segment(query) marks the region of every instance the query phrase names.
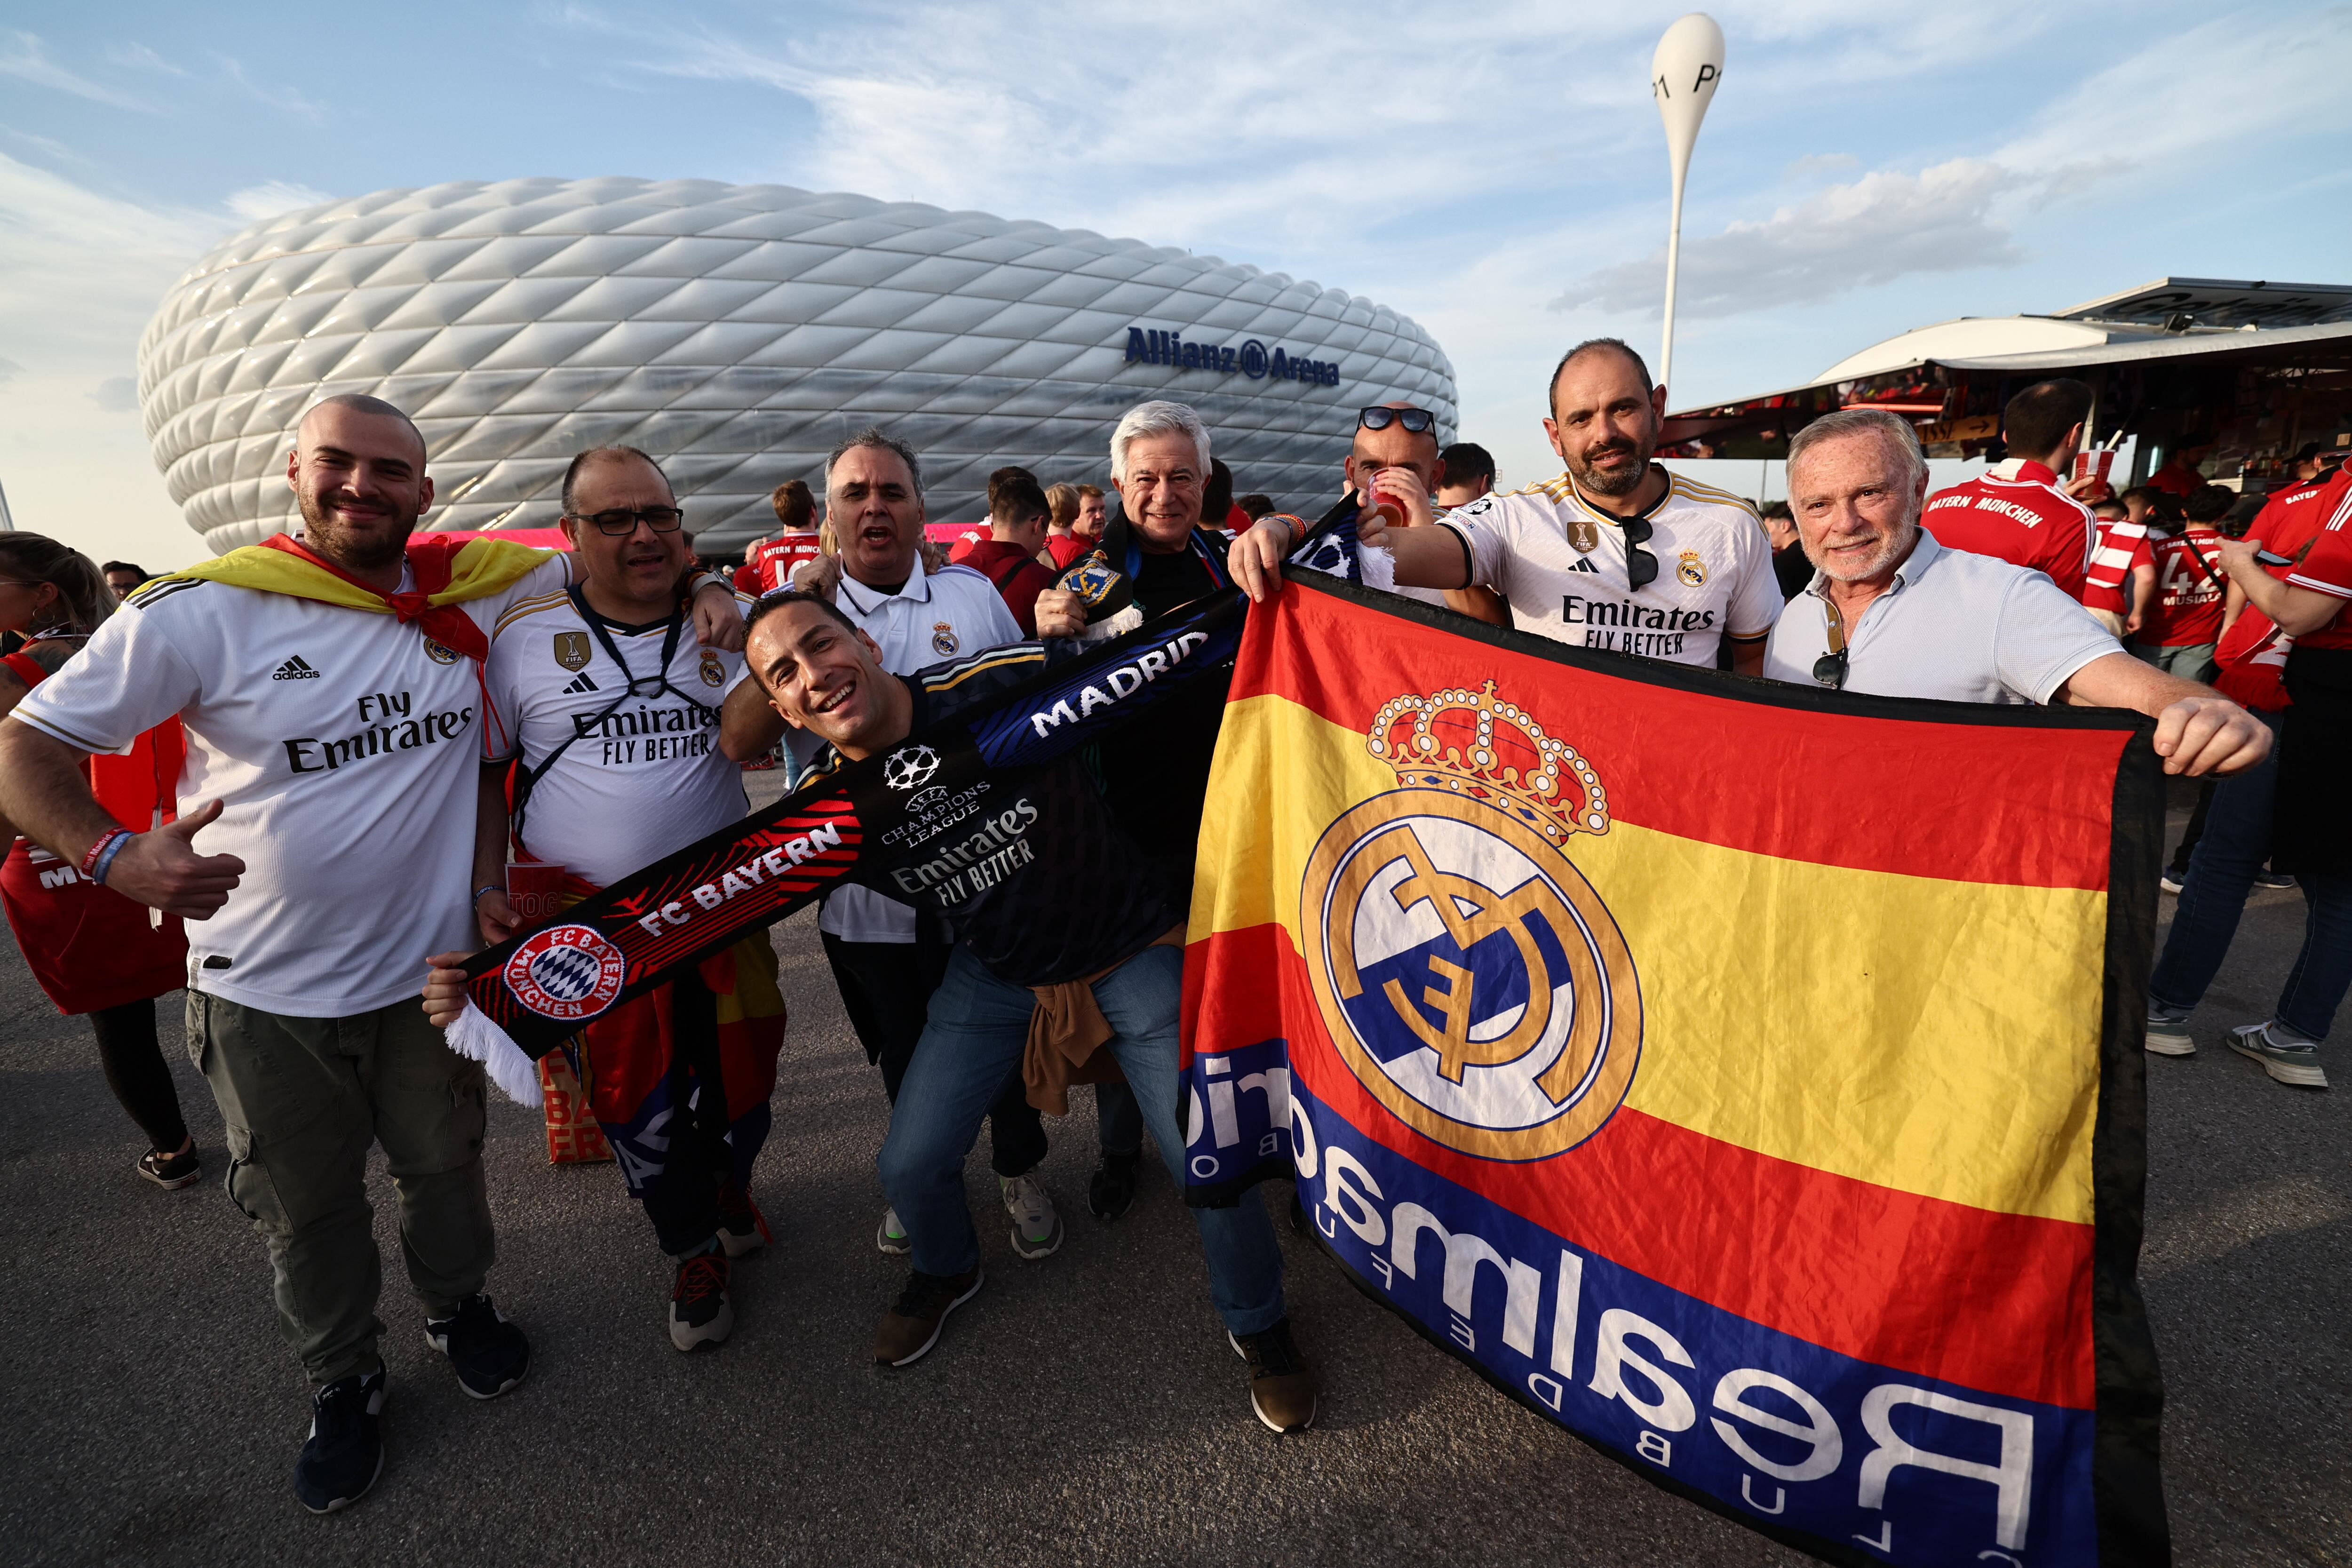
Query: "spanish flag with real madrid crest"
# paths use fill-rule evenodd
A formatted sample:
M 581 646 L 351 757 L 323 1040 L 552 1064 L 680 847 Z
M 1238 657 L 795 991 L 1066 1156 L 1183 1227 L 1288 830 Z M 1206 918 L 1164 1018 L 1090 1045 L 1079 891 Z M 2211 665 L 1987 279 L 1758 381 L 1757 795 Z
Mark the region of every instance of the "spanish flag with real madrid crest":
M 2157 1454 L 2162 1387 L 2137 1286 L 2144 1146 L 2140 1008 L 2153 927 L 2162 784 L 2144 720 L 2132 714 L 1908 701 L 1828 693 L 1567 647 L 1308 574 L 1250 613 L 1209 787 L 1185 968 L 1187 1158 L 1194 1204 L 1231 1202 L 1261 1177 L 1289 1174 L 1323 1244 L 1362 1289 L 1511 1395 L 1659 1484 L 1831 1563 L 1918 1564 L 2123 1564 L 2169 1561 Z

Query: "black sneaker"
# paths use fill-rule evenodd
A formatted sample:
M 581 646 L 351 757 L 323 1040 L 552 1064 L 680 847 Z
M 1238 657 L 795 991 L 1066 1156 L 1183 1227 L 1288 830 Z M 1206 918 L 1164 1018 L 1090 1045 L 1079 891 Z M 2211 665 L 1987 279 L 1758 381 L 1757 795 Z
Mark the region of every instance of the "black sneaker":
M 2278 873 L 2264 869 L 2254 876 L 2252 885 L 2256 888 L 2270 889 L 2280 889 L 2295 888 L 2296 879 L 2291 875 Z
M 1264 1331 L 1245 1337 L 1228 1332 L 1229 1341 L 1247 1365 L 1253 1412 L 1264 1426 L 1280 1435 L 1305 1431 L 1315 1420 L 1318 1404 L 1318 1382 L 1296 1344 L 1286 1317 Z
M 1108 1223 L 1120 1218 L 1131 1205 L 1136 1194 L 1139 1153 L 1118 1154 L 1105 1152 L 1088 1184 L 1088 1205 L 1091 1213 L 1099 1219 Z
M 520 1384 L 530 1365 L 530 1349 L 523 1331 L 497 1310 L 488 1293 L 478 1293 L 463 1303 L 452 1318 L 427 1321 L 425 1337 L 429 1346 L 450 1359 L 463 1391 L 471 1397 L 483 1400 L 494 1398 Z
M 681 1352 L 717 1349 L 730 1335 L 735 1320 L 729 1293 L 730 1259 L 722 1250 L 714 1249 L 685 1258 L 677 1267 L 668 1313 L 669 1334 L 675 1347 Z
M 140 1174 L 165 1190 L 175 1190 L 186 1187 L 201 1179 L 202 1167 L 192 1142 L 185 1151 L 176 1153 L 151 1151 L 139 1161 L 136 1167 Z
M 746 1192 L 730 1182 L 721 1186 L 717 1202 L 720 1218 L 718 1237 L 730 1260 L 757 1254 L 774 1239 L 763 1215 Z
M 380 1475 L 384 1458 L 379 1425 L 386 1390 L 385 1373 L 380 1366 L 373 1373 L 343 1377 L 313 1391 L 313 1420 L 295 1469 L 295 1489 L 299 1500 L 309 1511 L 323 1514 L 346 1507 L 366 1494 Z
M 905 1366 L 919 1359 L 936 1344 L 948 1313 L 975 1295 L 983 1281 L 983 1268 L 978 1263 L 960 1276 L 942 1277 L 912 1270 L 905 1289 L 877 1331 L 876 1359 L 880 1365 Z

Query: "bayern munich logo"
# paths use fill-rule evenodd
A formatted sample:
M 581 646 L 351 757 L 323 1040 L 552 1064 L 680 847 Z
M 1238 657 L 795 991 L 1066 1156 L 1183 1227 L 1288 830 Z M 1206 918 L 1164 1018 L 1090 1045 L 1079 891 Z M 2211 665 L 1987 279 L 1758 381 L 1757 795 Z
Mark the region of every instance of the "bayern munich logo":
M 532 934 L 509 956 L 503 968 L 503 978 L 517 999 L 525 1006 L 544 1016 L 565 1021 L 585 1020 L 601 1015 L 617 998 L 625 980 L 626 962 L 619 948 L 594 929 L 581 924 L 560 924 Z
M 1396 770 L 1401 788 L 1360 802 L 1330 824 L 1310 858 L 1301 889 L 1301 930 L 1317 1004 L 1340 1058 L 1370 1095 L 1406 1125 L 1444 1146 L 1491 1160 L 1525 1161 L 1557 1155 L 1595 1134 L 1624 1099 L 1639 1058 L 1643 1008 L 1633 959 L 1614 919 L 1564 851 L 1572 835 L 1607 833 L 1606 798 L 1589 763 L 1491 689 L 1444 692 L 1391 700 L 1373 724 L 1370 750 Z

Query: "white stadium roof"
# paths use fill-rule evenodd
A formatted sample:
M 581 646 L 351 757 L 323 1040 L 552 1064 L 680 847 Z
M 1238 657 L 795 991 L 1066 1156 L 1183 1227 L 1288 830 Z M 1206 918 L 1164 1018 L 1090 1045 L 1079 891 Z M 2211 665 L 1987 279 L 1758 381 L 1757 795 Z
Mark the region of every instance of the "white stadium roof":
M 982 516 L 987 472 L 1006 462 L 1029 466 L 1045 481 L 1108 478 L 1107 436 L 1121 411 L 1150 397 L 1175 397 L 1200 409 L 1241 488 L 1301 507 L 1334 494 L 1358 405 L 1404 397 L 1433 409 L 1449 440 L 1457 416 L 1452 366 L 1429 334 L 1408 318 L 1342 291 L 1172 249 L 973 213 L 778 187 L 610 178 L 452 184 L 334 201 L 257 224 L 219 245 L 167 294 L 141 343 L 139 385 L 146 427 L 171 494 L 215 548 L 251 542 L 294 521 L 281 469 L 294 420 L 320 395 L 363 391 L 403 406 L 425 432 L 438 494 L 426 528 L 541 528 L 555 521 L 559 480 L 571 454 L 589 445 L 633 444 L 665 462 L 701 548 L 725 551 L 774 528 L 766 496 L 787 478 L 819 482 L 824 451 L 850 429 L 878 423 L 916 447 L 935 521 Z

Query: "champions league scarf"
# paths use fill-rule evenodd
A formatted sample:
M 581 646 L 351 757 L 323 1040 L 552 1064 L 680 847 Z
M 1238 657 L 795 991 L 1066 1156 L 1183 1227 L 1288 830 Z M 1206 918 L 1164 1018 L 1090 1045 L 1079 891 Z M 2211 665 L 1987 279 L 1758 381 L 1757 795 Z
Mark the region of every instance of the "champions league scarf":
M 371 588 L 282 532 L 261 542 L 152 580 L 132 595 L 133 599 L 160 584 L 184 580 L 206 580 L 364 611 L 391 614 L 447 648 L 479 662 L 488 658 L 488 640 L 478 625 L 455 605 L 501 591 L 523 577 L 554 552 L 490 539 L 452 541 L 432 534 L 412 535 L 404 548 L 415 588 L 386 595 Z
M 673 972 L 793 912 L 845 881 L 884 887 L 892 868 L 968 853 L 984 864 L 994 826 L 971 807 L 972 784 L 1030 773 L 1150 712 L 1181 689 L 1227 664 L 1237 647 L 1248 601 L 1229 586 L 1047 668 L 995 701 L 965 710 L 878 754 L 808 783 L 772 806 L 614 882 L 550 923 L 479 953 L 467 962 L 469 1005 L 447 1031 L 452 1048 L 486 1065 L 503 1091 L 522 1103 L 537 1102 L 535 1060 L 616 1004 L 660 984 Z M 1355 563 L 1354 542 L 1339 510 L 1300 548 L 1342 567 Z M 1322 549 L 1325 533 L 1349 534 L 1337 549 Z

